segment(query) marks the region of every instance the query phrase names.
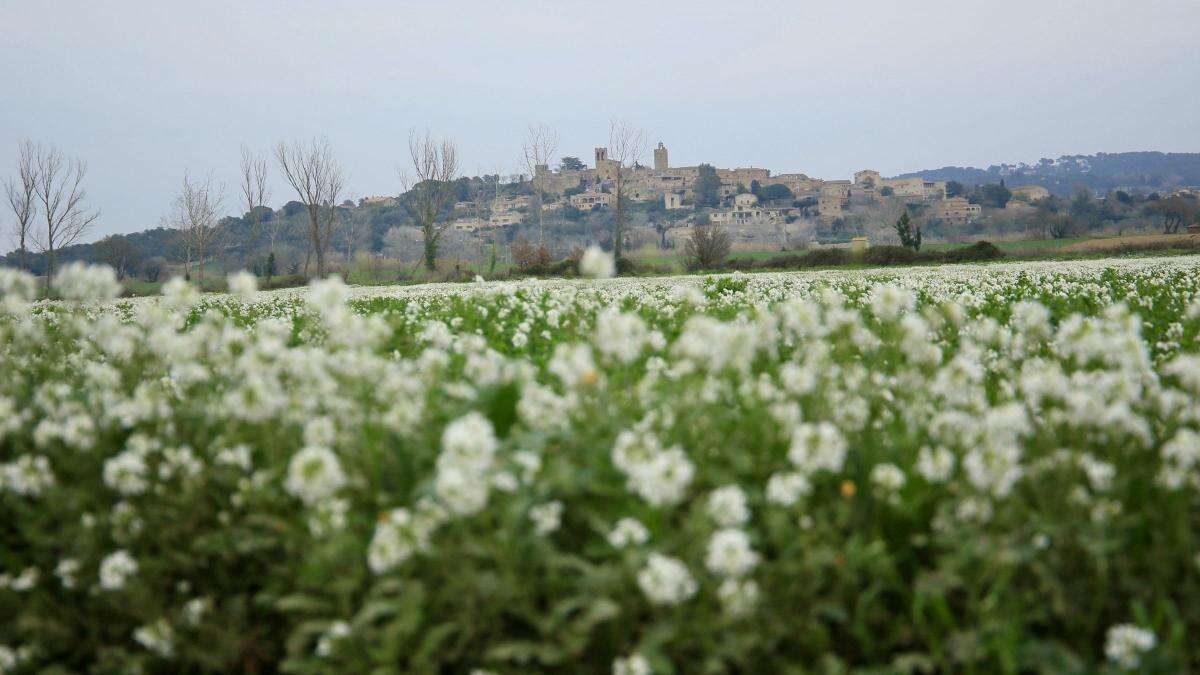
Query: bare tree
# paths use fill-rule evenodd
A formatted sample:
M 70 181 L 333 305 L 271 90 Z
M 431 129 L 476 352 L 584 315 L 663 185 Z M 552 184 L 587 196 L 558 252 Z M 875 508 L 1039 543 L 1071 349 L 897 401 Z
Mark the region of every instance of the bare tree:
M 728 256 L 731 248 L 731 239 L 727 232 L 718 225 L 698 225 L 692 229 L 691 235 L 685 242 L 684 254 L 687 268 L 693 270 L 718 268 Z
M 99 212 L 85 208 L 86 191 L 81 187 L 87 168 L 86 162 L 79 159 L 67 159 L 55 146 L 44 147 L 36 143 L 32 148 L 34 184 L 34 195 L 41 210 L 45 225 L 44 230 L 33 229 L 30 234 L 30 239 L 46 257 L 47 268 L 46 283 L 48 288 L 54 274 L 56 251 L 77 242 L 90 228 L 99 216 Z
M 269 196 L 269 190 L 267 178 L 267 162 L 265 158 L 256 155 L 247 147 L 243 145 L 241 149 L 241 180 L 240 187 L 250 226 L 248 237 L 247 253 L 257 244 L 261 230 L 262 220 L 262 215 L 260 207 L 264 206 Z
M 438 221 L 440 214 L 455 194 L 454 181 L 458 178 L 459 162 L 457 146 L 452 139 L 435 140 L 428 132 L 421 136 L 414 131 L 409 134 L 409 149 L 415 177 L 411 181 L 405 172 L 400 172 L 401 183 L 408 197 L 408 205 L 422 232 L 424 247 L 424 260 L 426 268 L 431 271 L 435 270 L 439 244 L 448 223 Z
M 543 246 L 544 229 L 543 194 L 546 189 L 546 181 L 549 171 L 549 162 L 557 151 L 559 144 L 559 137 L 556 131 L 545 124 L 529 127 L 523 147 L 524 162 L 531 175 L 536 198 L 535 205 L 537 209 L 539 230 L 538 243 L 539 247 Z
M 614 259 L 619 265 L 622 256 L 625 225 L 624 192 L 626 183 L 632 174 L 634 167 L 646 151 L 647 144 L 644 132 L 635 128 L 623 120 L 613 120 L 610 124 L 610 135 L 606 158 L 616 163 L 613 194 L 615 203 L 615 213 L 612 238 Z
M 218 244 L 218 239 L 221 234 L 218 221 L 222 195 L 220 186 L 214 186 L 211 176 L 200 182 L 193 182 L 185 172 L 180 194 L 177 196 L 172 225 L 179 230 L 185 265 L 185 272 L 190 275 L 193 262 L 197 267 L 197 278 L 202 283 L 205 276 L 205 264 L 208 258 L 212 256 Z
M 10 179 L 5 182 L 6 197 L 16 219 L 13 230 L 13 235 L 17 245 L 19 269 L 25 269 L 28 246 L 37 213 L 36 190 L 36 148 L 32 141 L 26 140 L 19 143 L 17 158 L 17 180 Z
M 329 244 L 333 228 L 338 196 L 343 187 L 343 176 L 341 168 L 334 157 L 328 140 L 324 138 L 315 138 L 307 145 L 295 141 L 290 147 L 282 141 L 276 146 L 275 156 L 287 181 L 297 193 L 309 216 L 309 244 L 316 257 L 318 276 L 326 276 L 326 249 Z

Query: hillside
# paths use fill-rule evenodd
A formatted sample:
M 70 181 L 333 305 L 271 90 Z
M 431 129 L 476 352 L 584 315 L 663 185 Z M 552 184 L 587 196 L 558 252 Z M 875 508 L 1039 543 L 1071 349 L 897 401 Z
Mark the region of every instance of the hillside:
M 1079 186 L 1085 186 L 1098 193 L 1104 193 L 1114 189 L 1154 191 L 1175 187 L 1200 185 L 1200 153 L 1125 152 L 1121 153 L 1100 153 L 1093 155 L 1065 155 L 1055 159 L 1044 158 L 1034 164 L 1008 164 L 992 165 L 985 169 L 951 166 L 902 174 L 898 177 L 921 177 L 928 180 L 958 181 L 968 186 L 1004 180 L 1008 186 L 1025 185 L 1040 185 L 1060 196 L 1070 195 Z

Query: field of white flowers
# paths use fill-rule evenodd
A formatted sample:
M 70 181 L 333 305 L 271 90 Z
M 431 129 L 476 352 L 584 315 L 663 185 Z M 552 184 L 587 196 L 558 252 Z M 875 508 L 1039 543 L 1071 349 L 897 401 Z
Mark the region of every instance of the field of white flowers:
M 33 303 L 33 278 L 0 269 L 0 672 L 523 673 L 1188 672 L 1200 664 L 1200 257 L 867 271 L 351 288 L 332 278 L 302 291 L 259 293 L 248 275 L 234 275 L 229 296 L 201 295 L 182 281 L 170 282 L 159 299 L 114 300 L 120 288 L 107 268 L 67 267 L 55 281 L 61 301 Z

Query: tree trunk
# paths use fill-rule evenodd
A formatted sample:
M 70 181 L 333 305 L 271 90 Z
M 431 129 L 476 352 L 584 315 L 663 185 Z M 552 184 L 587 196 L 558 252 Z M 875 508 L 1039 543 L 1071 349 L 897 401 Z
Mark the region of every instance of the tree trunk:
M 538 243 L 540 248 L 544 246 L 543 240 L 544 232 L 544 216 L 541 192 L 539 188 L 536 201 L 539 219 L 539 239 Z
M 615 210 L 613 244 L 613 249 L 614 263 L 619 265 L 622 255 L 623 241 L 623 221 L 622 196 L 623 182 L 620 173 L 618 169 L 615 185 L 615 199 L 616 201 Z
M 326 275 L 324 256 L 319 220 L 319 213 L 316 206 L 309 206 L 310 224 L 310 244 L 311 252 L 316 256 L 317 277 L 322 278 Z M 306 271 L 308 265 L 306 256 Z
M 437 243 L 434 233 L 426 231 L 424 241 L 424 260 L 426 269 L 431 272 L 436 271 Z
M 52 243 L 47 247 L 46 256 L 47 263 L 45 284 L 47 293 L 49 293 L 52 279 L 53 279 L 55 266 L 55 251 Z

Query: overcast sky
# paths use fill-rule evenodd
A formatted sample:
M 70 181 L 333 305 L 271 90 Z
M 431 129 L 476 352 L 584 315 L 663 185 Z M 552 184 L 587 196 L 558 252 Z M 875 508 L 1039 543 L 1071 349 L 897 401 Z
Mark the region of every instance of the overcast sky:
M 104 211 L 94 236 L 151 228 L 168 209 L 185 170 L 225 181 L 227 211 L 237 212 L 236 175 L 241 143 L 266 152 L 276 141 L 326 135 L 345 169 L 350 197 L 394 193 L 410 127 L 456 138 L 467 174 L 518 171 L 522 131 L 531 123 L 549 123 L 562 135 L 561 151 L 592 163 L 592 148 L 605 143 L 609 118 L 624 117 L 670 148 L 673 165 L 755 166 L 838 179 L 866 166 L 890 174 L 925 168 L 1027 161 L 1066 154 L 1137 150 L 1200 151 L 1200 3 L 1196 0 L 927 0 L 923 1 L 637 2 L 335 2 L 331 1 L 231 2 L 0 0 L 0 176 L 11 175 L 16 145 L 22 137 L 50 143 L 87 160 L 89 200 Z M 276 176 L 272 203 L 294 198 Z

